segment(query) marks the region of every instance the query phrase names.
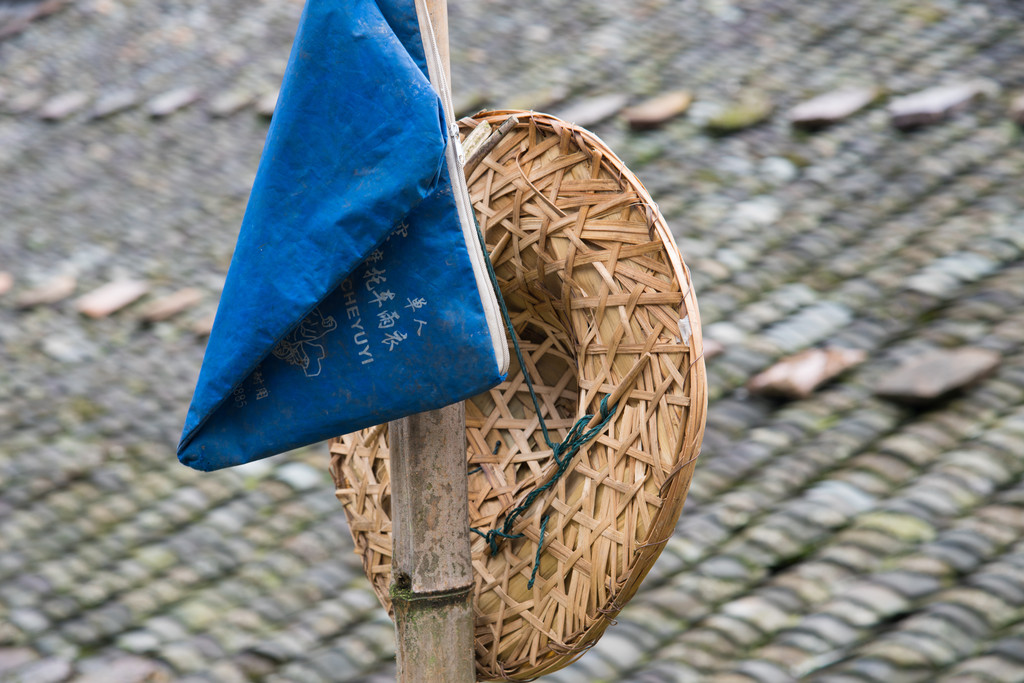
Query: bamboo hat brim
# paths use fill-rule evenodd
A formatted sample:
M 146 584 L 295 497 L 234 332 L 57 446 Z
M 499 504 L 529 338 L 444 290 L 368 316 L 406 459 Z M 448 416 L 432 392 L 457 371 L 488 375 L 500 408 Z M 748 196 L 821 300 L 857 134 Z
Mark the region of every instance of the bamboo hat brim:
M 703 434 L 707 402 L 700 319 L 689 275 L 662 215 L 642 184 L 594 134 L 553 117 L 533 112 L 485 112 L 460 123 L 464 134 L 484 123 L 496 127 L 515 114 L 519 123 L 467 173 L 472 203 L 552 439 L 560 440 L 581 416 L 597 414 L 603 396 L 617 408 L 599 435 L 579 450 L 564 475 L 515 520 L 514 533 L 494 555 L 483 537 L 473 536 L 476 669 L 481 680 L 527 680 L 565 666 L 589 649 L 638 588 L 672 532 L 684 503 Z M 471 527 L 494 530 L 529 493 L 552 478 L 556 465 L 515 357 L 506 382 L 465 402 Z M 387 426 L 382 425 L 331 441 L 331 472 L 366 572 L 381 603 L 390 610 L 391 528 Z

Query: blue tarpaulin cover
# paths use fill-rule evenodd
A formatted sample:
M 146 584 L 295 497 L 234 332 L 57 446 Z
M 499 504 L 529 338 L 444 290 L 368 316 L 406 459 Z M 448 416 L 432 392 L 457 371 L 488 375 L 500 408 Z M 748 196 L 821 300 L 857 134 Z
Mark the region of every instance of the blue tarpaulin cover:
M 309 0 L 304 9 L 178 450 L 181 462 L 205 471 L 245 463 L 341 434 L 467 398 L 502 381 L 508 356 L 494 293 L 483 269 L 483 253 L 474 228 L 456 206 L 465 187 L 450 144 L 442 102 L 427 76 L 427 58 L 412 0 Z

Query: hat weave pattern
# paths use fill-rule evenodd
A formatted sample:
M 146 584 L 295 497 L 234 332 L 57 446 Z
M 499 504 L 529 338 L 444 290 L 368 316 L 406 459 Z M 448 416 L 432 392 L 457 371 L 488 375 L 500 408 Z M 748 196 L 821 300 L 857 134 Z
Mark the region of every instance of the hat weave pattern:
M 476 662 L 480 680 L 527 680 L 566 666 L 589 648 L 639 587 L 675 526 L 689 487 L 704 428 L 707 400 L 700 321 L 689 275 L 660 211 L 640 182 L 595 135 L 553 117 L 532 112 L 485 112 L 460 122 L 464 134 L 484 122 L 496 127 L 514 114 L 520 122 L 469 172 L 468 182 L 475 211 L 550 437 L 562 440 L 580 417 L 598 414 L 602 397 L 616 408 L 603 430 L 577 452 L 563 475 L 514 520 L 513 538 L 502 539 L 496 554 L 478 533 L 472 536 Z M 529 493 L 549 482 L 558 467 L 515 357 L 506 382 L 465 402 L 471 526 L 481 532 L 498 528 Z M 385 424 L 331 441 L 331 471 L 363 566 L 382 604 L 390 610 L 391 548 L 388 430 Z

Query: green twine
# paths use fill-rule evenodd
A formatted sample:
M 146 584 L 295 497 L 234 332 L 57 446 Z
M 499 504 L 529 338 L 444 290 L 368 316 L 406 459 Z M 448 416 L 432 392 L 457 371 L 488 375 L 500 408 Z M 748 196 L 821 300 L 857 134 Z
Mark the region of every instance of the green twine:
M 469 529 L 484 538 L 488 543 L 492 556 L 499 552 L 501 539 L 520 539 L 524 534 L 512 533 L 516 519 L 530 507 L 539 496 L 556 484 L 567 470 L 572 460 L 580 449 L 600 433 L 607 425 L 618 406 L 607 407 L 608 395 L 603 397 L 599 405 L 600 421 L 588 431 L 587 426 L 595 416 L 591 414 L 585 415 L 576 421 L 564 439 L 559 444 L 552 441 L 534 388 L 506 305 L 502 296 L 496 274 L 487 252 L 484 238 L 477 222 L 477 233 L 493 288 L 524 379 L 530 394 L 545 441 L 552 450 L 557 467 L 555 473 L 547 482 L 531 491 L 516 508 L 510 511 L 500 529 L 490 529 L 485 532 L 473 527 Z M 541 521 L 541 530 L 533 570 L 527 587 L 532 589 L 539 567 L 540 555 L 548 518 L 546 514 Z M 495 454 L 500 446 L 500 441 L 495 448 Z
M 512 539 L 521 538 L 522 534 L 512 533 L 517 518 L 533 504 L 537 498 L 556 484 L 568 469 L 574 457 L 582 447 L 600 433 L 609 422 L 615 411 L 615 407 L 608 409 L 607 404 L 608 395 L 602 399 L 600 406 L 601 421 L 588 431 L 586 427 L 594 416 L 586 415 L 577 420 L 563 441 L 557 444 L 552 444 L 553 456 L 557 466 L 555 473 L 548 481 L 532 490 L 519 505 L 510 511 L 500 529 L 493 529 L 483 532 L 475 528 L 471 530 L 486 539 L 490 547 L 492 556 L 500 550 L 500 539 Z M 543 420 L 538 409 L 538 416 L 543 426 Z
M 528 589 L 532 589 L 539 569 L 541 548 L 543 544 L 547 524 L 549 520 L 549 515 L 545 515 L 541 521 L 541 526 L 538 544 L 537 546 L 534 564 L 527 586 Z

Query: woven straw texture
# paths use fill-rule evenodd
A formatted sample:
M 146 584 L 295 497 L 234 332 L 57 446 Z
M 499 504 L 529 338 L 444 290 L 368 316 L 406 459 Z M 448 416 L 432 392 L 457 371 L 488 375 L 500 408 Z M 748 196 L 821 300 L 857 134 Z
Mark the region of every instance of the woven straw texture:
M 545 114 L 506 111 L 483 113 L 461 122 L 464 134 L 484 121 L 496 128 L 513 113 L 520 121 L 481 161 L 468 170 L 471 198 L 552 439 L 559 442 L 578 418 L 598 412 L 602 396 L 617 407 L 608 425 L 576 455 L 565 474 L 518 517 L 513 531 L 522 537 L 503 541 L 494 556 L 483 538 L 473 535 L 476 664 L 480 680 L 526 680 L 568 665 L 593 644 L 636 590 L 672 532 L 686 496 L 703 433 L 707 399 L 699 317 L 689 276 L 662 216 L 642 185 L 595 135 Z M 471 526 L 482 531 L 498 528 L 529 492 L 550 480 L 556 468 L 515 356 L 506 382 L 466 402 L 467 453 Z M 387 425 L 340 437 L 331 443 L 331 470 L 367 575 L 382 603 L 390 611 L 391 533 Z M 548 517 L 540 554 L 536 551 L 544 516 Z

